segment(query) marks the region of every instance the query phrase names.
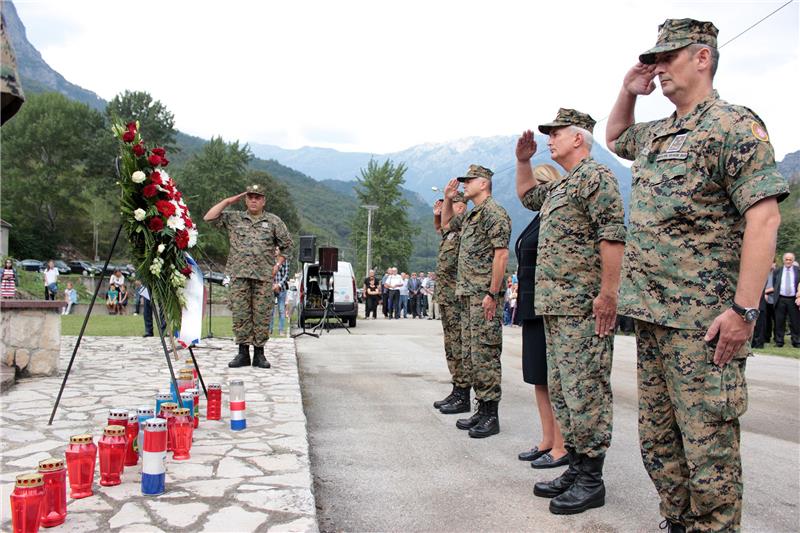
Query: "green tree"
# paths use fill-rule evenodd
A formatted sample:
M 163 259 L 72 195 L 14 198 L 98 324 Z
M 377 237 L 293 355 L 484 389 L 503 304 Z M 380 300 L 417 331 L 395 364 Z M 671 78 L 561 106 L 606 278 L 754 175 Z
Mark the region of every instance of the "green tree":
M 102 114 L 56 93 L 31 94 L 16 118 L 3 127 L 3 141 L 0 147 L 0 171 L 3 177 L 2 216 L 13 225 L 10 235 L 10 252 L 19 257 L 51 258 L 58 255 L 57 248 L 67 244 L 77 245 L 86 253 L 91 246 L 91 224 L 89 215 L 93 208 L 85 200 L 88 195 L 112 213 L 117 221 L 118 191 L 112 169 L 115 152 L 115 143 Z
M 381 270 L 394 265 L 401 270 L 408 270 L 408 261 L 412 251 L 412 238 L 419 230 L 410 223 L 407 214 L 409 203 L 403 196 L 402 189 L 406 168 L 404 164 L 395 165 L 388 159 L 380 166 L 375 160 L 371 160 L 365 170 L 361 168 L 361 176 L 356 179 L 355 191 L 360 205 L 378 205 L 372 216 L 372 265 Z M 365 268 L 367 235 L 367 211 L 359 208 L 351 217 L 351 241 L 357 252 L 357 263 L 354 267 L 361 277 L 364 272 L 360 269 Z
M 124 123 L 135 121 L 139 121 L 143 139 L 151 146 L 161 146 L 170 151 L 175 151 L 176 133 L 174 126 L 174 115 L 158 100 L 154 100 L 149 93 L 142 91 L 126 91 L 113 98 L 106 108 L 106 115 L 112 121 L 120 121 Z
M 776 253 L 778 257 L 778 264 L 780 264 L 782 254 L 789 252 L 793 253 L 797 256 L 800 256 L 800 181 L 794 181 L 790 183 L 790 195 L 780 204 L 781 222 L 777 237 Z

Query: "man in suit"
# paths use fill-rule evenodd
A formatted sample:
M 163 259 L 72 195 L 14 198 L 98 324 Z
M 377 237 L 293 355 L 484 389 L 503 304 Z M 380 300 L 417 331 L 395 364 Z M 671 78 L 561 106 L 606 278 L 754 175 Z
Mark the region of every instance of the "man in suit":
M 775 345 L 779 347 L 783 346 L 786 320 L 788 319 L 792 346 L 800 349 L 800 292 L 798 292 L 798 284 L 800 280 L 800 269 L 795 264 L 795 254 L 786 252 L 783 256 L 783 267 L 775 270 L 773 277 L 773 285 L 775 293 Z

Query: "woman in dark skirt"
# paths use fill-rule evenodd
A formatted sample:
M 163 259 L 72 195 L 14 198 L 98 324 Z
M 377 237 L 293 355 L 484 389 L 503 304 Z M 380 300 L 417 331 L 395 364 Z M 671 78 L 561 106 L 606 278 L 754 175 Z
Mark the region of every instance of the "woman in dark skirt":
M 520 235 L 514 247 L 518 263 L 518 290 L 516 317 L 522 326 L 522 362 L 523 378 L 525 382 L 533 385 L 542 428 L 542 436 L 538 444 L 530 450 L 519 454 L 519 460 L 530 461 L 533 468 L 551 468 L 568 464 L 568 460 L 562 436 L 550 402 L 547 380 L 546 342 L 543 318 L 534 313 L 535 274 L 540 220 L 538 212 Z M 532 170 L 539 183 L 545 183 L 560 178 L 558 171 L 552 165 L 539 165 Z

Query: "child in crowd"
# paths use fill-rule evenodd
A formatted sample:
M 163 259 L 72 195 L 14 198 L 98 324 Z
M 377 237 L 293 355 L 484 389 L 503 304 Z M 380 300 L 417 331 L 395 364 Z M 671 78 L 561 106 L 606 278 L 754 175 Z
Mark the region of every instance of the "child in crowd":
M 62 315 L 70 315 L 73 304 L 77 304 L 78 300 L 77 291 L 75 290 L 72 282 L 67 282 L 66 288 L 64 292 L 64 298 L 66 305 L 63 310 Z
M 108 310 L 109 314 L 116 314 L 119 293 L 117 288 L 115 284 L 110 284 L 107 293 L 106 305 Z

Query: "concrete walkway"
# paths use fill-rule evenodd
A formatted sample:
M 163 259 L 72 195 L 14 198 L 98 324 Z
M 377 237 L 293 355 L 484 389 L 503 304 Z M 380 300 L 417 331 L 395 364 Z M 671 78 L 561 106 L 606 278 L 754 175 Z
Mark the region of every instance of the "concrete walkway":
M 65 524 L 47 531 L 72 531 L 215 531 L 234 532 L 257 531 L 318 531 L 309 462 L 309 449 L 293 339 L 271 339 L 266 355 L 272 364 L 271 370 L 226 368 L 234 349 L 233 342 L 215 339 L 206 344 L 223 350 L 195 349 L 205 382 L 223 383 L 223 421 L 205 421 L 205 399 L 201 399 L 201 424 L 196 431 L 190 461 L 167 460 L 167 492 L 159 497 L 143 497 L 140 490 L 140 467 L 126 467 L 121 486 L 101 487 L 95 480 L 93 497 L 68 501 L 68 514 Z M 51 456 L 62 458 L 70 435 L 91 432 L 99 441 L 109 408 L 134 408 L 154 404 L 155 391 L 168 387 L 169 377 L 158 338 L 110 337 L 84 337 L 53 425 L 46 425 L 76 338 L 64 336 L 59 376 L 21 380 L 9 393 L 0 396 L 0 488 L 1 530 L 10 532 L 9 497 L 16 474 L 33 471 L 41 459 Z M 247 430 L 230 432 L 227 404 L 227 381 L 236 377 L 245 378 L 247 409 Z

